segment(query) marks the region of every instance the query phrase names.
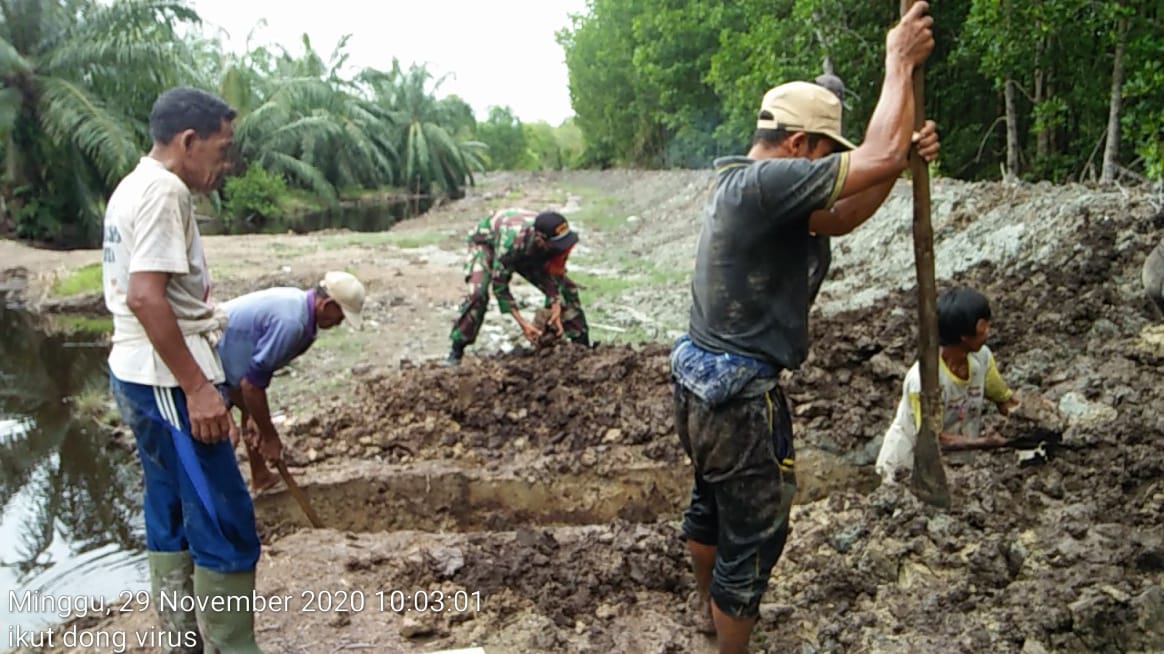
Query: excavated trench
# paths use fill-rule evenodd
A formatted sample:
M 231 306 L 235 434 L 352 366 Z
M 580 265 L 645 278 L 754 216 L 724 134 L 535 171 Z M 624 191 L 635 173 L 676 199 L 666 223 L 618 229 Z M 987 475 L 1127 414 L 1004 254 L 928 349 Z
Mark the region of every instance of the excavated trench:
M 678 515 L 690 484 L 688 471 L 656 465 L 620 468 L 602 475 L 569 473 L 545 479 L 530 479 L 515 472 L 491 473 L 439 462 L 425 462 L 415 465 L 384 465 L 362 462 L 339 471 L 315 475 L 305 488 L 315 509 L 326 527 L 349 532 L 369 532 L 411 530 L 439 532 L 508 531 L 524 527 L 547 527 L 609 523 L 618 519 L 634 522 L 649 522 Z M 255 503 L 259 520 L 271 536 L 310 525 L 292 495 L 285 491 L 258 497 Z
M 309 482 L 301 484 L 325 527 L 348 532 L 374 532 L 408 530 L 443 532 L 510 531 L 521 528 L 591 525 L 604 525 L 620 520 L 633 523 L 651 523 L 676 519 L 685 507 L 692 484 L 688 464 L 662 464 L 651 462 L 614 467 L 601 472 L 570 472 L 554 475 L 523 475 L 520 470 L 501 471 L 467 468 L 454 462 L 424 461 L 413 464 L 386 464 L 362 461 L 312 472 Z M 806 449 L 798 462 L 801 480 L 796 502 L 802 504 L 826 498 L 830 493 L 841 490 L 872 491 L 878 484 L 867 468 L 860 468 L 819 450 Z M 311 525 L 291 493 L 282 488 L 255 498 L 255 509 L 266 536 L 274 537 Z

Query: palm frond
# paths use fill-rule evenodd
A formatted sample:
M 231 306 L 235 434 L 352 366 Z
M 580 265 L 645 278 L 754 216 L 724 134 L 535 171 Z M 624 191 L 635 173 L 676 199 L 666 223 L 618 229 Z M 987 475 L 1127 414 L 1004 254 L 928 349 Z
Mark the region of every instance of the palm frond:
M 49 77 L 41 79 L 40 121 L 45 132 L 57 145 L 72 144 L 79 148 L 93 161 L 104 178 L 110 185 L 130 170 L 140 153 L 133 131 L 128 122 L 78 84 L 62 79 Z
M 292 156 L 280 152 L 268 151 L 262 154 L 260 164 L 269 171 L 277 173 L 296 181 L 313 191 L 330 204 L 334 204 L 338 202 L 336 190 L 319 169 Z
M 201 18 L 189 4 L 180 0 L 116 0 L 109 4 L 95 4 L 95 9 L 85 15 L 82 20 L 72 20 L 60 29 L 46 35 L 46 39 L 42 42 L 41 51 L 46 53 L 76 42 L 93 42 L 119 33 L 126 39 L 140 39 L 143 33 L 149 33 L 153 30 L 162 30 L 170 36 L 170 41 L 175 39 L 174 26 L 180 23 L 191 24 L 201 24 Z
M 6 39 L 0 39 L 0 76 L 7 78 L 19 75 L 27 75 L 31 74 L 33 67 L 29 61 L 22 55 L 12 43 Z
M 114 71 L 123 76 L 128 69 L 133 71 L 132 82 L 138 84 L 146 80 L 156 85 L 164 85 L 173 81 L 175 71 L 180 71 L 188 80 L 198 75 L 190 65 L 191 60 L 185 47 L 173 41 L 163 40 L 145 30 L 136 30 L 132 32 L 118 32 L 96 35 L 91 38 L 66 42 L 47 53 L 42 62 L 41 72 L 45 74 L 67 76 L 77 79 L 85 72 Z M 147 31 L 157 31 L 152 27 Z
M 19 91 L 13 88 L 4 88 L 0 90 L 0 142 L 5 142 L 15 126 L 20 112 L 22 102 L 22 98 Z

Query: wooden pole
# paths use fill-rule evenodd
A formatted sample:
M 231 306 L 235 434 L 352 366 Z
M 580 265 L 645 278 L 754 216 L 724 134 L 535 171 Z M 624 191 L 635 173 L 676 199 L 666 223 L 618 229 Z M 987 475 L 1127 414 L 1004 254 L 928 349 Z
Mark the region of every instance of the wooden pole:
M 279 473 L 283 479 L 292 495 L 314 528 L 322 528 L 323 524 L 318 515 L 314 510 L 305 494 L 292 477 L 289 472 L 284 461 L 280 459 L 276 464 Z
M 941 457 L 938 439 L 943 423 L 942 407 L 938 374 L 939 345 L 937 335 L 936 290 L 929 173 L 927 164 L 913 147 L 909 156 L 913 195 L 913 231 L 918 293 L 919 347 L 919 362 L 921 382 L 921 426 L 914 451 L 914 465 L 912 479 L 912 490 L 918 498 L 930 504 L 948 509 L 951 503 L 946 476 Z M 924 69 L 918 66 L 913 73 L 913 91 L 915 110 L 915 131 L 924 126 Z M 901 15 L 905 15 L 916 0 L 901 0 Z

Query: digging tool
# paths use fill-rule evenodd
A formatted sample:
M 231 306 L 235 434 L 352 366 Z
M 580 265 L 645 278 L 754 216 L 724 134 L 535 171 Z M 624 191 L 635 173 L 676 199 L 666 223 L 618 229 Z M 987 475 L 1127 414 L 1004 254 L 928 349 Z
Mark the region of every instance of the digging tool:
M 276 462 L 278 471 L 293 496 L 314 528 L 322 528 L 323 524 L 319 517 L 314 510 L 305 494 L 293 479 L 288 470 L 284 461 L 281 459 Z
M 913 198 L 913 231 L 918 294 L 919 338 L 919 362 L 921 382 L 921 424 L 915 447 L 912 489 L 916 496 L 924 502 L 943 508 L 949 508 L 951 500 L 938 442 L 943 422 L 938 372 L 939 345 L 937 337 L 936 288 L 931 217 L 930 181 L 927 164 L 914 147 L 911 151 L 910 158 Z M 913 73 L 913 91 L 915 110 L 915 131 L 924 125 L 924 70 L 919 66 Z M 916 0 L 901 0 L 900 6 L 902 17 L 907 13 Z

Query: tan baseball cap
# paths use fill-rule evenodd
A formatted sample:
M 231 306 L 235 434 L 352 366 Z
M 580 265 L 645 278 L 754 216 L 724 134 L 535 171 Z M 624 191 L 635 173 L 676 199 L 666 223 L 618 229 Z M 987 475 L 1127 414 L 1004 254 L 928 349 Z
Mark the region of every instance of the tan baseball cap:
M 801 132 L 821 134 L 828 137 L 846 149 L 851 150 L 857 147 L 841 135 L 842 121 L 842 105 L 836 94 L 823 86 L 808 82 L 796 81 L 773 87 L 764 96 L 760 111 L 771 113 L 772 119 L 758 119 L 756 126 L 761 129 L 783 129 L 790 132 Z
M 365 301 L 365 290 L 363 284 L 354 276 L 344 271 L 329 271 L 318 285 L 327 292 L 328 296 L 336 300 L 343 312 L 345 320 L 355 329 L 359 329 L 362 324 L 361 312 Z

